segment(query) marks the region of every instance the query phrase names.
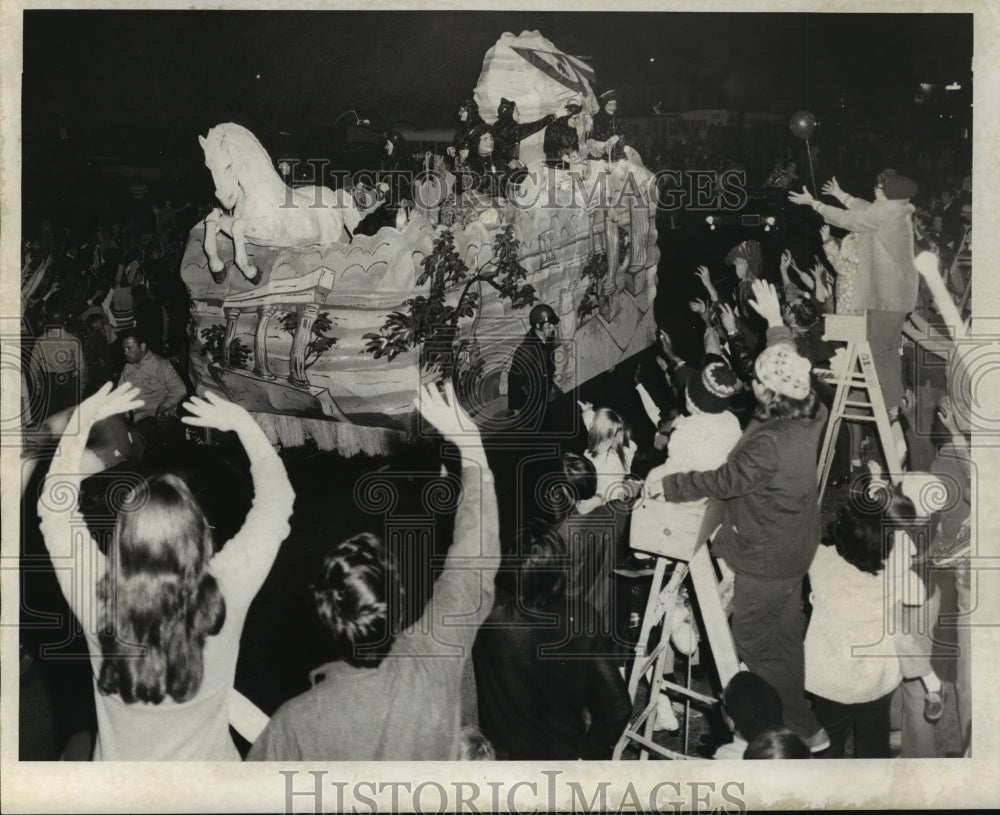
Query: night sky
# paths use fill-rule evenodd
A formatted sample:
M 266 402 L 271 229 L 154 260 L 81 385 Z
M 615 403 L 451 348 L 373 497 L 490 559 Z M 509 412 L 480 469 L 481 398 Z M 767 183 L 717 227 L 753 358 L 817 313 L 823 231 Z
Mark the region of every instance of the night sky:
M 73 127 L 73 135 L 107 151 L 138 142 L 182 143 L 214 123 L 235 119 L 255 130 L 266 144 L 279 130 L 298 137 L 307 130 L 330 125 L 343 112 L 354 107 L 381 121 L 420 127 L 451 127 L 455 102 L 475 87 L 484 55 L 504 31 L 539 30 L 566 53 L 586 57 L 597 73 L 598 89 L 645 84 L 650 98 L 667 98 L 666 110 L 716 106 L 757 110 L 776 105 L 811 107 L 835 104 L 843 92 L 851 103 L 873 108 L 905 100 L 919 82 L 971 81 L 972 15 L 747 13 L 413 12 L 52 11 L 41 10 L 24 13 L 23 128 L 26 155 L 43 148 L 58 127 Z M 669 100 L 687 104 L 675 109 Z

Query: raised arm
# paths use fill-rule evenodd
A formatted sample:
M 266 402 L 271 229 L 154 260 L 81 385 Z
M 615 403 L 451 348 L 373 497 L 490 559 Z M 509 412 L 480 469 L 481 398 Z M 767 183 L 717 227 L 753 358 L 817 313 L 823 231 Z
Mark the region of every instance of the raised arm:
M 467 650 L 471 647 L 479 627 L 491 611 L 494 597 L 494 580 L 500 562 L 499 521 L 494 482 L 478 429 L 458 403 L 453 386 L 449 383 L 442 394 L 435 385 L 424 387 L 415 405 L 423 417 L 437 428 L 446 440 L 457 447 L 461 458 L 461 476 L 463 496 L 456 512 L 453 541 L 442 574 L 437 578 L 432 601 L 428 606 L 435 643 L 448 648 L 458 645 Z M 423 627 L 419 622 L 414 629 Z
M 139 390 L 127 383 L 114 388 L 107 382 L 98 392 L 80 404 L 67 425 L 43 483 L 37 507 L 43 539 L 52 561 L 58 583 L 72 611 L 87 631 L 96 632 L 96 582 L 105 572 L 105 558 L 90 534 L 83 517 L 77 508 L 83 474 L 82 456 L 92 427 L 102 419 L 139 408 L 144 404 L 138 397 Z
M 295 496 L 282 461 L 259 426 L 245 409 L 208 391 L 204 397 L 193 397 L 184 405 L 189 413 L 181 419 L 189 425 L 236 432 L 249 458 L 254 490 L 253 503 L 240 530 L 212 560 L 212 570 L 223 585 L 227 603 L 234 608 L 247 608 L 269 572 L 281 544 L 290 532 L 289 520 Z
M 835 195 L 847 209 L 842 209 L 824 204 L 813 197 L 805 186 L 800 193 L 789 193 L 789 201 L 794 204 L 811 206 L 813 210 L 820 214 L 828 224 L 854 232 L 876 232 L 898 217 L 895 213 L 887 212 L 882 207 L 873 207 L 871 203 L 848 195 L 836 186 L 836 194 L 828 184 L 824 186 L 824 192 Z

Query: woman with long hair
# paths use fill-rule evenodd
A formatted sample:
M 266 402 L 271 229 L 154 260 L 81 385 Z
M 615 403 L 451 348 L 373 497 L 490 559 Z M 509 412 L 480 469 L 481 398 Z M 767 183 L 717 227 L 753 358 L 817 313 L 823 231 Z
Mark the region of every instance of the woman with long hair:
M 597 472 L 597 490 L 595 500 L 605 503 L 615 498 L 628 498 L 631 493 L 624 481 L 631 470 L 631 465 L 638 446 L 631 440 L 631 431 L 627 422 L 614 410 L 602 407 L 594 411 L 590 403 L 580 403 L 583 421 L 588 431 L 588 442 L 584 456 L 594 464 Z
M 294 494 L 281 461 L 259 427 L 244 409 L 211 393 L 188 400 L 185 424 L 236 432 L 249 456 L 255 499 L 241 530 L 217 555 L 206 517 L 185 482 L 170 473 L 135 479 L 121 495 L 118 516 L 105 554 L 89 533 L 77 505 L 81 479 L 81 454 L 92 428 L 99 420 L 142 407 L 138 389 L 126 383 L 113 389 L 109 383 L 80 405 L 63 436 L 42 488 L 38 508 L 45 545 L 57 567 L 68 558 L 72 568 L 56 568 L 58 583 L 85 633 L 92 664 L 98 729 L 93 758 L 105 760 L 240 760 L 229 732 L 227 704 L 233 685 L 239 642 L 248 607 L 269 572 L 280 544 L 287 535 Z

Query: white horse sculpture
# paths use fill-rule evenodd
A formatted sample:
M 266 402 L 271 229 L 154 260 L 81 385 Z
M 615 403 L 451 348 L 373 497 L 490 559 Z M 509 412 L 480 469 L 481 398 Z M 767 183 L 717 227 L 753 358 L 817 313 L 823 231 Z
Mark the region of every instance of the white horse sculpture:
M 316 186 L 289 188 L 277 173 L 266 150 L 249 130 L 232 122 L 211 128 L 205 137 L 199 135 L 199 141 L 205 154 L 205 162 L 213 177 L 216 197 L 223 207 L 214 209 L 205 219 L 204 247 L 213 276 L 221 273 L 225 267 L 217 252 L 217 234 L 220 230 L 232 238 L 236 265 L 248 280 L 255 284 L 260 283 L 261 273 L 247 258 L 246 239 L 250 238 L 259 245 L 281 247 L 319 245 L 324 246 L 342 240 L 349 241 L 361 218 L 349 193 Z

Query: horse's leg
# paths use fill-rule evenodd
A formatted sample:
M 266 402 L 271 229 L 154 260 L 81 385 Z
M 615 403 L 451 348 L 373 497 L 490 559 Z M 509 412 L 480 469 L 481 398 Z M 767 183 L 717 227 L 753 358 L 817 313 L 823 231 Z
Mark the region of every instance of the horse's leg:
M 234 218 L 232 222 L 231 233 L 234 245 L 235 263 L 250 283 L 256 285 L 260 283 L 262 274 L 258 268 L 250 263 L 246 252 L 245 233 L 245 225 L 241 219 Z
M 217 245 L 217 236 L 219 229 L 219 220 L 222 214 L 221 209 L 215 208 L 205 219 L 205 232 L 203 248 L 208 258 L 210 271 L 216 283 L 222 281 L 221 274 L 224 270 L 224 264 L 218 254 Z

